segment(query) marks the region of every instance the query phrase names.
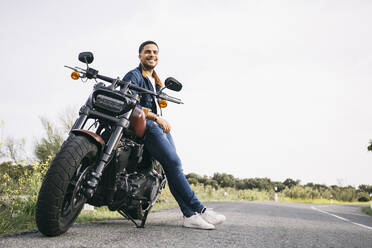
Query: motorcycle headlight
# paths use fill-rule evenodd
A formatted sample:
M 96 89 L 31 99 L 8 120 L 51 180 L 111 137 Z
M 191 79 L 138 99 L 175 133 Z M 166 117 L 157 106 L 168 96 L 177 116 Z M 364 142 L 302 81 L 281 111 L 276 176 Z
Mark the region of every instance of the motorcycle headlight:
M 129 111 L 136 103 L 129 98 L 118 91 L 113 90 L 102 85 L 97 84 L 94 91 L 92 95 L 92 102 L 94 109 L 103 113 L 116 116 L 121 115 Z
M 126 102 L 121 100 L 110 97 L 105 95 L 99 94 L 98 94 L 95 99 L 95 103 L 96 107 L 103 108 L 101 109 L 107 110 L 111 112 L 120 113 L 124 111 L 126 104 Z

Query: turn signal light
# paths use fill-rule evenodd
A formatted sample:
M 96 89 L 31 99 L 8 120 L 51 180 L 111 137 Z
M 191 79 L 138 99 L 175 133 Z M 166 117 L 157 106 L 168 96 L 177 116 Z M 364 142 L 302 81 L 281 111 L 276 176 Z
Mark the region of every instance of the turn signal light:
M 75 71 L 71 73 L 71 78 L 74 80 L 80 79 L 78 78 L 80 77 L 78 72 Z
M 159 104 L 160 108 L 164 108 L 167 107 L 167 101 L 163 99 L 159 101 Z

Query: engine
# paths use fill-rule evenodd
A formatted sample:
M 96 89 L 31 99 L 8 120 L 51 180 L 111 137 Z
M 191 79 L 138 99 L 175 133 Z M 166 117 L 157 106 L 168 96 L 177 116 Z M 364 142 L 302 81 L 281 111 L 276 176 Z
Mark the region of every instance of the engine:
M 159 190 L 162 180 L 162 176 L 157 173 L 156 171 L 151 168 L 147 171 L 142 172 L 138 173 L 136 172 L 129 174 L 125 173 L 118 173 L 116 180 L 116 185 L 118 190 L 123 191 L 118 193 L 121 195 L 124 194 L 135 200 L 146 201 L 150 201 L 150 202 L 154 201 Z
M 116 156 L 105 170 L 101 181 L 93 198 L 88 200 L 88 203 L 97 206 L 108 205 L 110 210 L 116 210 L 122 208 L 129 208 L 136 207 L 142 204 L 145 206 L 154 202 L 159 192 L 165 185 L 165 177 L 161 165 L 156 161 L 152 159 L 144 149 L 143 145 L 128 139 L 121 142 L 116 151 Z
M 143 145 L 127 139 L 120 144 L 117 151 L 115 183 L 114 183 L 116 190 L 114 200 L 116 206 L 131 205 L 137 204 L 139 202 L 143 202 L 150 203 L 154 201 L 161 187 L 165 185 L 164 176 L 160 164 L 152 159 L 144 149 Z

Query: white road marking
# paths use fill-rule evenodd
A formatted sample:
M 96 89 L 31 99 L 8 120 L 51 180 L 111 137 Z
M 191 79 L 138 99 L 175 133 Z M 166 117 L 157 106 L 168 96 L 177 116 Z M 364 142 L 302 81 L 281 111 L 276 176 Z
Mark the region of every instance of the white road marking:
M 352 223 L 359 226 L 372 230 L 372 227 L 361 224 L 353 222 L 350 223 Z
M 367 229 L 372 230 L 372 227 L 361 224 L 354 222 L 351 221 L 347 219 L 334 214 L 332 214 L 323 210 L 321 210 L 313 206 L 311 208 L 314 210 L 319 211 L 319 212 L 327 214 L 339 219 L 343 220 L 343 221 L 351 223 Z

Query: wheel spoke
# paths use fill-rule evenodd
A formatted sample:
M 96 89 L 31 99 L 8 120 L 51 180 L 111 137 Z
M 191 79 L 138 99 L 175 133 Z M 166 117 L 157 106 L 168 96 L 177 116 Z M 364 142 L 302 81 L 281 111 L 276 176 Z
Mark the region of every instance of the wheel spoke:
M 86 201 L 85 200 L 85 196 L 80 193 L 81 189 L 82 182 L 84 181 L 86 175 L 87 175 L 91 168 L 92 167 L 88 166 L 80 174 L 80 175 L 75 174 L 75 175 L 71 181 L 69 186 L 68 189 L 68 193 L 66 194 L 65 201 L 68 206 L 65 205 L 64 209 L 63 207 L 63 216 L 67 216 L 70 212 L 75 210 L 81 206 L 82 202 Z

